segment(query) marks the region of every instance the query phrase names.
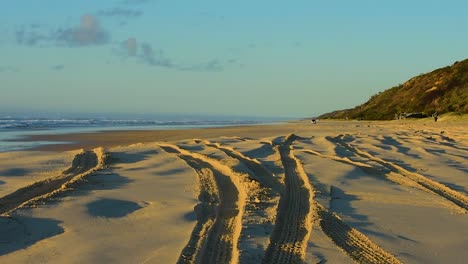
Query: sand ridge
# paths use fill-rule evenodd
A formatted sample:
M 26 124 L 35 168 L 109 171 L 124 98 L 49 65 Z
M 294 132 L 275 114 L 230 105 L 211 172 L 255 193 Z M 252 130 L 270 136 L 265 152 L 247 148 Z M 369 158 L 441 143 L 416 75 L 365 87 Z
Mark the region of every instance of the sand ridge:
M 107 156 L 103 149 L 96 149 L 91 151 L 83 151 L 75 156 L 70 167 L 61 173 L 63 174 L 61 175 L 35 182 L 32 184 L 19 189 L 12 193 L 0 198 L 0 215 L 7 215 L 20 208 L 26 206 L 31 206 L 41 200 L 49 198 L 67 190 L 74 184 L 97 170 L 104 168 Z

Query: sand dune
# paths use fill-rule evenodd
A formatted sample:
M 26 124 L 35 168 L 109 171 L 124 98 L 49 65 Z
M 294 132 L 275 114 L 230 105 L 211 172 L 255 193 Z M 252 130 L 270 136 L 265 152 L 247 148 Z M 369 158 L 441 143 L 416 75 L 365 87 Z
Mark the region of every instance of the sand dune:
M 51 152 L 39 152 L 42 159 L 35 159 L 32 152 L 0 154 L 0 214 L 0 262 L 16 263 L 297 263 L 461 263 L 468 256 L 465 250 L 468 234 L 467 166 L 468 150 L 465 123 L 336 122 L 312 124 L 298 122 L 284 125 L 217 129 L 197 130 L 163 134 L 165 138 L 151 137 L 151 132 L 125 132 L 128 139 L 122 140 L 122 146 L 115 146 L 119 141 L 111 131 L 99 150 L 64 152 L 56 149 Z M 21 162 L 10 162 L 16 157 L 25 157 Z M 48 160 L 57 160 L 52 168 Z M 98 142 L 101 135 L 97 135 L 93 142 Z

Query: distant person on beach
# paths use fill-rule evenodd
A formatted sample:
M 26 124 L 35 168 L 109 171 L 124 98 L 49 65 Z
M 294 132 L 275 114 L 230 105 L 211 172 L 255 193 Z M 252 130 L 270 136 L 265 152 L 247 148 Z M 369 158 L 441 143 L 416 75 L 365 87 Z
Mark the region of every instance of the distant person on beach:
M 316 119 L 312 119 L 311 122 L 311 123 L 316 124 L 317 120 Z
M 439 116 L 437 112 L 436 112 L 432 115 L 433 117 L 435 122 L 437 122 L 438 119 L 438 115 Z

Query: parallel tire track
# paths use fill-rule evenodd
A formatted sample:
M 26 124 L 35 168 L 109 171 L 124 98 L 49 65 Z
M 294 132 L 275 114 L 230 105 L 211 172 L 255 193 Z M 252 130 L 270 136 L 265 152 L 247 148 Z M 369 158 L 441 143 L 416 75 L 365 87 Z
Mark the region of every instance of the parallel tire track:
M 283 187 L 279 180 L 255 158 L 251 158 L 238 151 L 231 147 L 225 146 L 218 143 L 213 143 L 207 140 L 201 141 L 208 147 L 224 152 L 229 158 L 220 160 L 224 163 L 227 164 L 235 170 L 247 176 L 242 183 L 250 196 L 246 200 L 245 212 L 242 220 L 243 226 L 242 234 L 239 240 L 239 247 L 240 251 L 239 261 L 242 263 L 255 263 L 260 262 L 265 253 L 265 248 L 259 245 L 268 244 L 274 225 L 275 217 L 268 212 L 271 210 L 275 211 L 277 210 L 280 193 Z M 259 231 L 260 226 L 263 226 L 263 231 L 261 235 L 257 236 L 251 236 L 248 231 L 253 230 Z M 244 165 L 239 167 L 232 164 Z M 238 163 L 233 162 L 234 160 Z
M 239 184 L 235 173 L 228 167 L 222 164 L 218 161 L 201 154 L 195 153 L 182 149 L 175 145 L 165 144 L 160 144 L 161 148 L 170 153 L 175 153 L 189 165 L 196 170 L 201 179 L 206 179 L 202 183 L 202 191 L 199 198 L 202 204 L 197 212 L 198 218 L 198 222 L 187 245 L 182 252 L 178 263 L 237 263 L 239 255 L 237 244 L 242 226 L 241 222 L 245 201 L 245 194 Z
M 25 187 L 19 189 L 12 193 L 0 198 L 0 215 L 6 215 L 22 207 L 33 204 L 38 201 L 50 197 L 66 190 L 75 183 L 80 180 L 89 175 L 95 171 L 104 167 L 107 156 L 100 148 L 92 151 L 83 151 L 75 156 L 70 168 L 64 171 L 61 175 L 36 182 Z
M 345 142 L 341 136 L 330 139 L 336 142 L 343 147 L 354 153 L 359 156 L 373 161 L 378 163 L 382 165 L 388 169 L 393 172 L 398 173 L 415 182 L 427 190 L 437 194 L 442 197 L 450 201 L 465 210 L 468 210 L 468 198 L 467 196 L 448 187 L 436 181 L 430 179 L 422 175 L 417 173 L 411 172 L 402 167 L 372 155 L 369 153 L 361 150 L 356 147 L 351 146 Z
M 273 233 L 270 245 L 265 256 L 264 263 L 299 263 L 304 262 L 304 258 L 307 242 L 310 235 L 311 226 L 314 221 L 318 219 L 320 226 L 326 235 L 340 248 L 348 254 L 351 258 L 360 263 L 401 263 L 395 257 L 381 248 L 364 235 L 355 229 L 348 226 L 336 215 L 327 210 L 324 206 L 313 200 L 313 188 L 310 184 L 303 168 L 301 164 L 292 152 L 290 146 L 297 136 L 291 135 L 286 140 L 279 148 L 282 161 L 284 165 L 286 173 L 286 187 L 285 196 L 281 198 L 277 219 L 277 224 Z M 304 186 L 300 186 L 303 182 Z M 304 210 L 308 211 L 306 214 Z
M 285 189 L 279 203 L 278 211 L 274 230 L 270 240 L 263 263 L 302 263 L 304 260 L 308 239 L 311 231 L 313 210 L 311 207 L 313 204 L 312 200 L 313 192 L 306 175 L 299 161 L 294 157 L 291 147 L 292 142 L 297 138 L 295 135 L 290 135 L 279 147 L 281 159 L 285 169 Z
M 204 145 L 218 149 L 222 151 L 227 155 L 233 158 L 238 160 L 242 163 L 253 173 L 252 176 L 254 179 L 258 181 L 265 187 L 277 190 L 281 190 L 281 183 L 274 178 L 273 174 L 260 163 L 257 159 L 251 158 L 246 156 L 240 152 L 230 147 L 223 146 L 218 143 L 213 143 L 209 141 L 204 141 Z
M 304 153 L 317 156 L 323 158 L 328 159 L 345 164 L 354 166 L 360 168 L 364 172 L 377 177 L 384 177 L 385 179 L 395 183 L 411 187 L 414 187 L 426 191 L 427 189 L 423 187 L 411 180 L 397 173 L 387 173 L 380 168 L 376 168 L 372 165 L 356 161 L 351 160 L 348 158 L 343 158 L 338 156 L 334 156 L 322 154 L 316 151 L 308 149 L 303 149 L 305 150 L 300 150 Z
M 324 207 L 317 203 L 316 206 L 318 216 L 320 220 L 320 225 L 325 234 L 331 238 L 337 246 L 344 250 L 349 256 L 359 263 L 374 263 L 391 264 L 402 263 L 392 255 L 381 248 L 364 235 L 355 229 L 350 227 L 345 223 L 336 215 L 330 212 Z
M 364 235 L 355 229 L 348 226 L 336 215 L 317 202 L 312 200 L 313 190 L 313 186 L 308 183 L 308 178 L 299 161 L 294 156 L 289 147 L 296 137 L 293 135 L 286 139 L 285 143 L 279 146 L 281 156 L 284 164 L 287 175 L 286 182 L 290 182 L 291 178 L 291 169 L 295 166 L 296 175 L 301 175 L 302 180 L 306 182 L 307 188 L 310 193 L 310 203 L 307 208 L 311 210 L 306 218 L 311 224 L 318 219 L 321 228 L 324 232 L 336 245 L 347 253 L 351 258 L 360 263 L 381 263 L 390 264 L 401 263 L 395 257 L 381 248 Z M 265 263 L 300 263 L 304 259 L 291 258 L 284 260 L 280 257 L 278 261 L 276 262 L 274 258 L 268 259 Z M 292 222 L 289 218 L 286 223 L 293 228 Z M 308 233 L 305 239 L 304 246 L 308 239 L 309 235 Z M 311 228 L 306 224 L 309 233 Z M 291 191 L 287 189 L 286 194 Z M 305 253 L 305 247 L 302 252 Z M 281 200 L 280 202 L 280 210 L 281 208 Z M 280 253 L 275 256 L 282 255 Z M 306 200 L 304 197 L 302 200 Z
M 194 209 L 197 217 L 197 223 L 193 230 L 189 241 L 186 247 L 183 249 L 181 254 L 177 263 L 181 264 L 186 263 L 197 263 L 197 259 L 199 258 L 199 251 L 205 243 L 208 232 L 212 227 L 216 218 L 216 210 L 219 205 L 219 197 L 213 173 L 212 171 L 206 168 L 202 168 L 201 164 L 191 159 L 184 159 L 197 173 L 199 177 L 200 192 L 198 198 L 200 202 Z

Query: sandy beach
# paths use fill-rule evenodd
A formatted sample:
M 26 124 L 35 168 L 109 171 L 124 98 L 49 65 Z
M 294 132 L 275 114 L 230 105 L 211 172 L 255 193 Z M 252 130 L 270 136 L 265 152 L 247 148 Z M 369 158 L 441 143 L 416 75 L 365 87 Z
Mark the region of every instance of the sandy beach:
M 354 121 L 322 121 L 312 125 L 309 120 L 283 124 L 180 130 L 138 131 L 116 131 L 76 134 L 31 136 L 28 140 L 67 142 L 72 143 L 41 146 L 37 149 L 0 153 L 0 263 L 466 263 L 468 239 L 468 122 L 441 119 L 438 123 L 428 119 L 420 121 L 401 120 L 382 122 Z

